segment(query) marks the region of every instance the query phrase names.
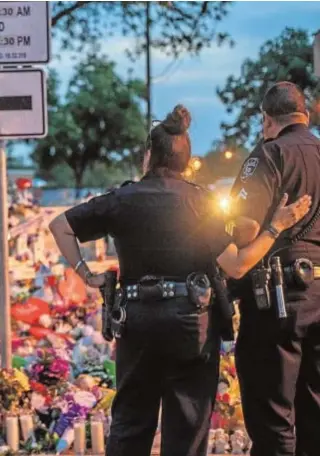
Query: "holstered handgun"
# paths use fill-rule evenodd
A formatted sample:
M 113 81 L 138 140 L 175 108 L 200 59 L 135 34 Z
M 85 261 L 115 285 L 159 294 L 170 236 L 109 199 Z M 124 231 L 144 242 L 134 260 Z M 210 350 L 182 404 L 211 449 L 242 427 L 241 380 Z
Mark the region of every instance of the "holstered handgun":
M 105 340 L 109 342 L 113 341 L 112 320 L 112 311 L 114 306 L 115 300 L 117 280 L 117 271 L 110 270 L 105 272 L 105 283 L 104 287 L 100 288 L 101 293 L 103 298 L 102 309 L 102 334 Z
M 211 303 L 212 293 L 212 287 L 209 279 L 207 275 L 202 273 L 191 273 L 187 278 L 186 283 L 188 291 L 188 295 L 191 302 L 194 303 L 199 311 L 205 311 L 209 307 Z
M 213 271 L 212 284 L 216 299 L 216 305 L 219 311 L 221 319 L 221 336 L 224 341 L 230 341 L 234 340 L 233 322 L 233 318 L 235 311 L 233 303 L 229 296 L 226 279 L 222 276 L 218 265 L 214 262 Z

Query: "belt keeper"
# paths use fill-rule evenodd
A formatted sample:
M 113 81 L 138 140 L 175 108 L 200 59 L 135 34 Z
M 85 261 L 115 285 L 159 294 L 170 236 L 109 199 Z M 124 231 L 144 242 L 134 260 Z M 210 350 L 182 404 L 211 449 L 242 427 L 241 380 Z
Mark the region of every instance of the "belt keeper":
M 127 298 L 130 299 L 137 299 L 138 297 L 138 287 L 137 285 L 133 285 L 131 286 L 127 286 L 127 290 L 126 288 L 127 294 Z
M 175 296 L 175 287 L 174 283 L 170 282 L 164 282 L 163 285 L 163 297 L 166 298 L 171 298 Z
M 175 283 L 171 282 L 163 282 L 162 285 L 162 298 L 165 299 L 170 299 L 175 297 L 176 295 L 176 287 Z M 135 300 L 140 298 L 139 287 L 140 286 L 136 284 L 134 285 L 129 285 L 125 287 L 126 295 L 128 300 Z

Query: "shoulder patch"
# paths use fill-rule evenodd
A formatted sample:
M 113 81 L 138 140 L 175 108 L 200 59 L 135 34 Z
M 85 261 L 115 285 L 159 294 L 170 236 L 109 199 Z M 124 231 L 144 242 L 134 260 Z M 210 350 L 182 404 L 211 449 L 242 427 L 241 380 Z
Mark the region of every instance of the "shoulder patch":
M 244 163 L 240 177 L 241 181 L 244 182 L 253 175 L 256 170 L 259 163 L 259 158 L 255 157 L 251 158 L 250 158 Z

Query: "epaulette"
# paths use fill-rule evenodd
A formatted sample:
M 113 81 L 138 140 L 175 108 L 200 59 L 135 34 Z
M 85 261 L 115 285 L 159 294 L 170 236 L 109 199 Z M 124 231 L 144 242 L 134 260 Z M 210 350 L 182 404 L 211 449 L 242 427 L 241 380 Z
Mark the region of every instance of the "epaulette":
M 183 181 L 190 185 L 198 189 L 199 190 L 206 190 L 205 188 L 193 182 L 186 180 Z
M 134 184 L 137 182 L 130 180 L 126 180 L 126 181 L 122 183 L 120 187 L 123 187 L 129 185 Z
M 225 231 L 231 236 L 233 236 L 235 227 L 236 227 L 236 224 L 234 220 L 230 220 L 226 222 L 225 227 Z

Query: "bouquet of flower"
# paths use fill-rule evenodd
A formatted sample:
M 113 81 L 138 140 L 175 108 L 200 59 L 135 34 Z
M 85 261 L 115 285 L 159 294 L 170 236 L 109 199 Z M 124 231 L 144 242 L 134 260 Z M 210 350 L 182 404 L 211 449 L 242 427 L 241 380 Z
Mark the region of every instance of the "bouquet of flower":
M 65 382 L 68 380 L 70 373 L 70 363 L 66 360 L 58 356 L 58 355 L 54 349 L 49 349 L 45 350 L 37 350 L 37 359 L 32 365 L 30 369 L 30 376 L 33 380 L 49 387 L 55 386 L 61 382 Z
M 236 372 L 234 357 L 231 351 L 229 353 L 225 353 L 222 355 L 221 362 L 220 376 L 216 401 L 214 414 L 213 415 L 213 426 L 216 428 L 223 428 L 229 430 L 229 431 L 238 426 L 243 426 L 243 422 L 240 392 Z
M 29 401 L 28 392 L 30 389 L 28 378 L 23 372 L 16 369 L 11 370 L 3 369 L 0 372 L 0 409 L 2 413 L 8 412 L 8 411 L 12 412 L 16 411 L 22 407 L 27 408 L 29 407 Z

